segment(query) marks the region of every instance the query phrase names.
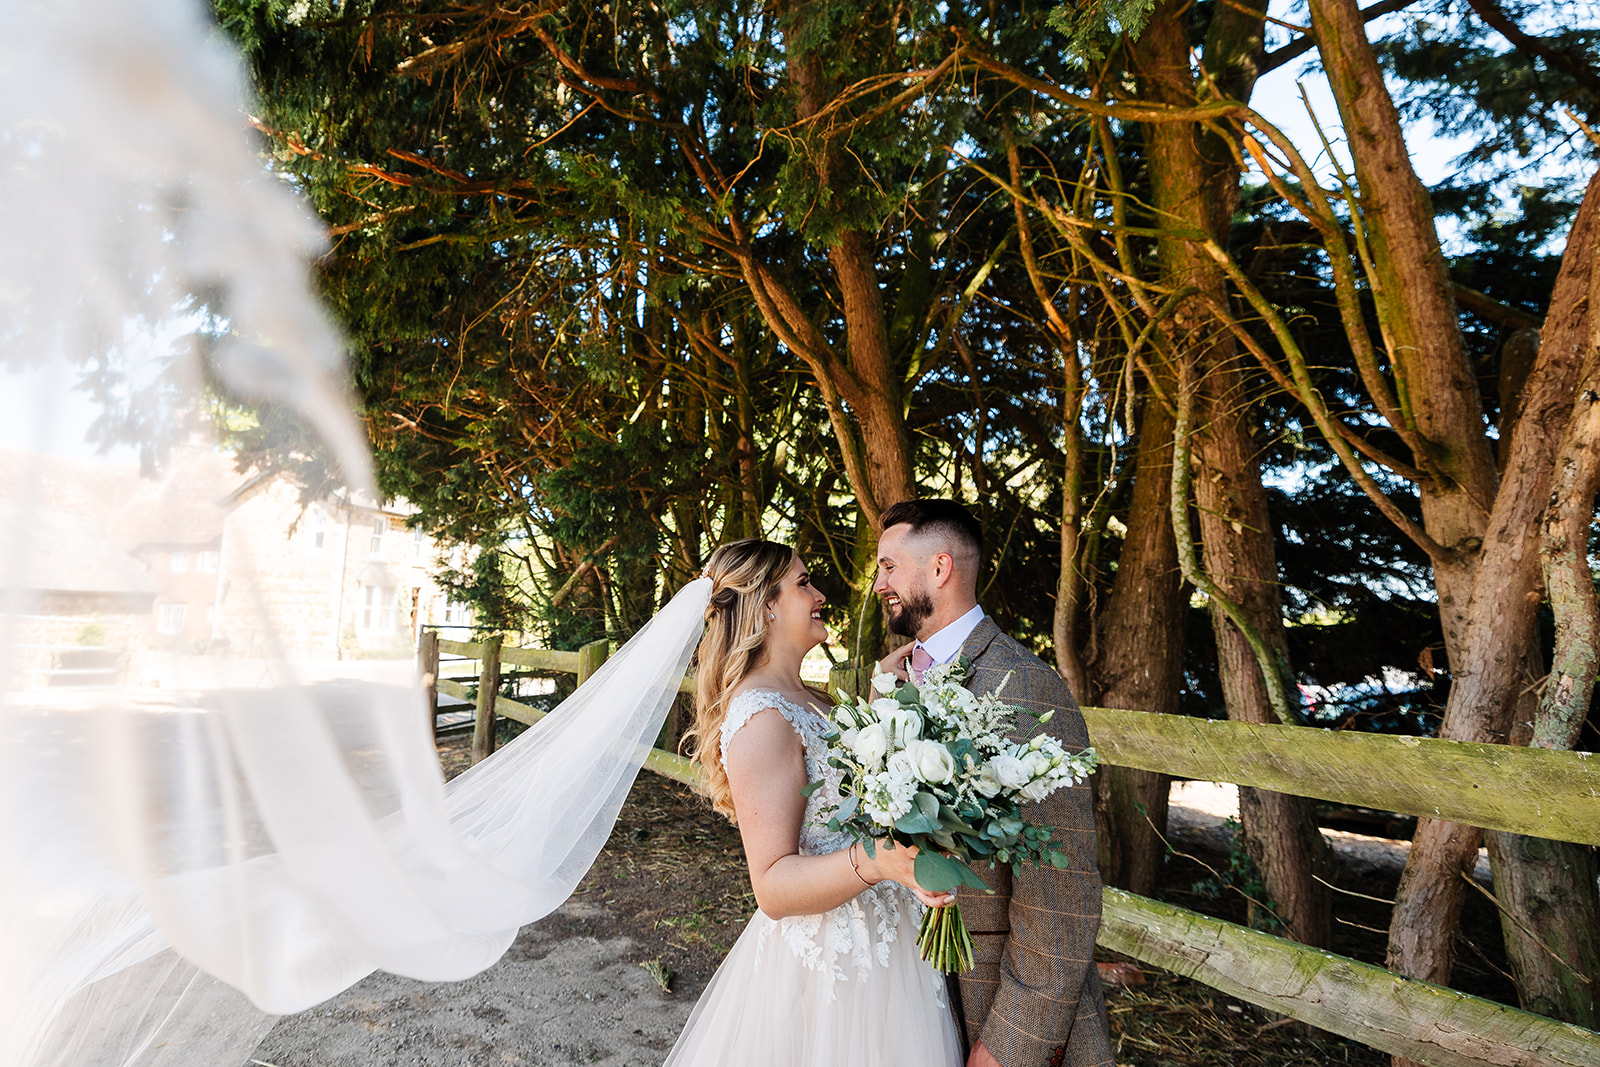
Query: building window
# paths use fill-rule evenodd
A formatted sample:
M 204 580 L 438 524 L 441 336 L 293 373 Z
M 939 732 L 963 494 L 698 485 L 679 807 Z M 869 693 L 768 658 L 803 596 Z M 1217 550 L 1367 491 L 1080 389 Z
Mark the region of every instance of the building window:
M 363 594 L 361 624 L 362 629 L 375 632 L 391 632 L 395 629 L 396 613 L 395 598 L 392 589 L 374 585 L 363 586 Z
M 198 553 L 196 561 L 196 570 L 200 573 L 214 573 L 218 570 L 220 553 L 215 550 L 204 550 Z
M 444 617 L 444 624 L 450 626 L 469 626 L 471 622 L 471 610 L 469 606 L 463 603 L 455 601 L 448 601 L 445 606 Z
M 421 559 L 424 545 L 424 534 L 421 527 L 414 527 L 411 532 L 412 550 L 412 559 Z
M 311 535 L 314 549 L 319 550 L 323 549 L 326 543 L 327 523 L 327 516 L 319 506 L 311 509 L 309 518 Z
M 190 553 L 185 550 L 175 550 L 170 554 L 169 563 L 169 568 L 172 573 L 187 573 L 190 565 Z
M 186 605 L 182 603 L 165 603 L 158 606 L 157 631 L 162 634 L 179 634 L 184 631 L 186 618 Z
M 384 539 L 388 531 L 388 519 L 384 517 L 379 517 L 373 521 L 369 547 L 369 555 L 382 555 Z

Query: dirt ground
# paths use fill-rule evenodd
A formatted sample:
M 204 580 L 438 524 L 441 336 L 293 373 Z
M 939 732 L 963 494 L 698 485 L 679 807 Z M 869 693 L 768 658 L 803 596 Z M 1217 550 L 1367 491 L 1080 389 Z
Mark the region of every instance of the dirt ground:
M 254 1067 L 470 1067 L 589 1064 L 652 1067 L 663 1059 L 712 973 L 754 910 L 736 831 L 685 788 L 647 773 L 640 776 L 608 845 L 573 897 L 555 913 L 524 929 L 505 958 L 488 971 L 461 983 L 428 984 L 379 973 L 311 1011 L 281 1019 L 247 1062 Z M 1154 970 L 1143 970 L 1141 985 L 1108 988 L 1108 1006 L 1119 1063 L 1131 1067 L 1291 1067 L 1331 1064 L 1386 1067 L 1388 1058 L 1374 1050 L 1279 1019 L 1200 984 Z M 1167 873 L 1160 896 L 1177 905 L 1245 922 L 1244 898 L 1228 886 L 1228 792 L 1198 784 L 1175 792 Z M 1388 907 L 1404 858 L 1404 843 L 1332 832 L 1342 863 L 1335 951 L 1381 964 Z M 1494 916 L 1469 906 L 1456 982 L 1463 990 L 1503 1000 L 1513 995 L 1501 969 L 1498 927 Z M 441 759 L 450 775 L 466 765 L 466 738 L 441 741 Z

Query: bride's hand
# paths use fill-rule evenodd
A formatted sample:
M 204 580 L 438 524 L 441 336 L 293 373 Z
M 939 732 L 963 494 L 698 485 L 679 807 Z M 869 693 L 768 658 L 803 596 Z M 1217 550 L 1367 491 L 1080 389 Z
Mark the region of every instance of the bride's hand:
M 877 663 L 878 672 L 891 674 L 903 681 L 909 681 L 906 662 L 911 655 L 916 642 L 911 641 L 891 651 Z
M 889 838 L 874 841 L 874 857 L 862 857 L 861 868 L 871 882 L 886 879 L 897 882 L 911 889 L 924 905 L 933 908 L 948 906 L 955 902 L 955 894 L 951 892 L 931 892 L 921 887 L 916 881 L 914 871 L 914 861 L 919 850 L 914 846 L 892 843 Z

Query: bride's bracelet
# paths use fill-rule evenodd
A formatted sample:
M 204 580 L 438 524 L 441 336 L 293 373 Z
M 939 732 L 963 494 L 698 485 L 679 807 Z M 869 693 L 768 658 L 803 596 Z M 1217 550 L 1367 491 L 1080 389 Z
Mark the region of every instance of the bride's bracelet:
M 875 886 L 876 882 L 868 882 L 861 873 L 855 855 L 856 842 L 852 842 L 847 851 L 847 856 L 853 871 L 858 879 L 865 886 L 869 888 Z

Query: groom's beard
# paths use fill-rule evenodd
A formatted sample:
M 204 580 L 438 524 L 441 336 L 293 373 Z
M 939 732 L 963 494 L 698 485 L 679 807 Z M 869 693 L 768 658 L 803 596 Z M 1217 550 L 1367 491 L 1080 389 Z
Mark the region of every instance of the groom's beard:
M 932 599 L 925 590 L 900 592 L 900 607 L 898 612 L 891 612 L 888 622 L 888 627 L 891 632 L 901 636 L 915 639 L 923 622 L 934 613 L 934 605 Z

